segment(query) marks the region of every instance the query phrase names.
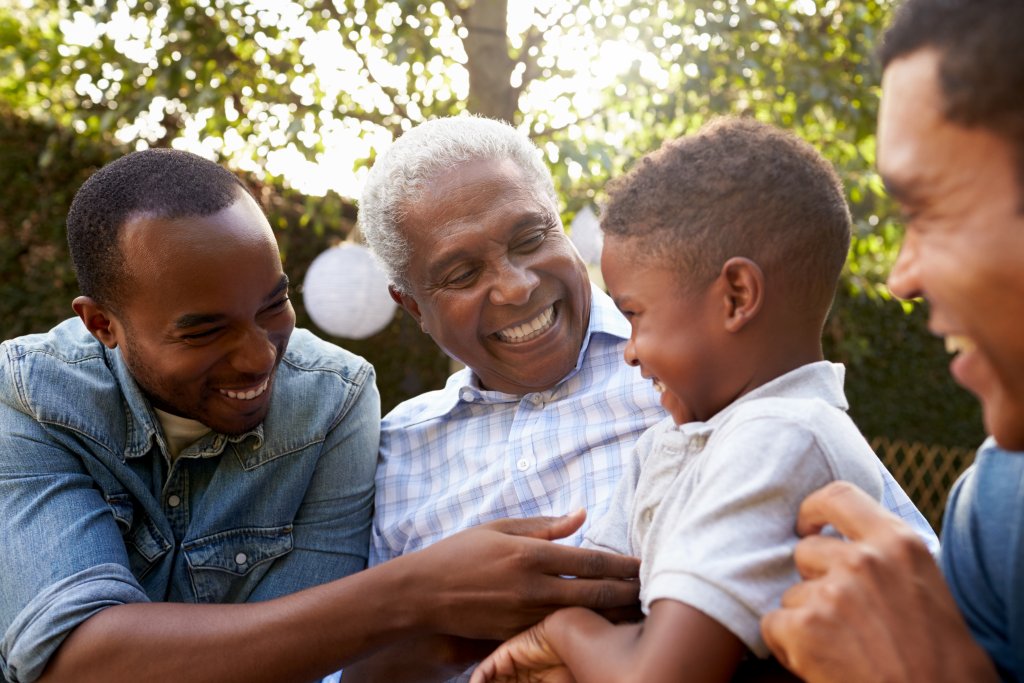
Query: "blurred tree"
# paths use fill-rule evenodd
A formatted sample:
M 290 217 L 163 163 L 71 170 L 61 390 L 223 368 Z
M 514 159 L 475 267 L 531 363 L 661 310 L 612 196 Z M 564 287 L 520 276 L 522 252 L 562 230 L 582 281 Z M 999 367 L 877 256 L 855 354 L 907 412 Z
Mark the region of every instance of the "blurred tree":
M 82 138 L 132 146 L 169 145 L 190 149 L 227 164 L 261 183 L 294 280 L 299 281 L 310 257 L 309 234 L 323 247 L 348 235 L 361 179 L 377 153 L 405 129 L 428 118 L 470 111 L 511 121 L 533 137 L 545 154 L 563 201 L 566 224 L 582 206 L 601 203 L 603 183 L 664 140 L 694 130 L 715 114 L 751 115 L 792 129 L 823 151 L 843 176 L 855 219 L 855 238 L 845 277 L 847 296 L 888 299 L 884 283 L 900 234 L 874 166 L 874 137 L 879 75 L 873 52 L 894 0 L 238 0 L 62 0 L 56 3 L 0 0 L 0 108 L 54 125 L 52 136 L 71 129 Z M 827 329 L 832 356 L 852 363 L 869 362 L 877 348 L 864 321 L 850 323 L 839 310 Z M 67 145 L 44 144 L 37 165 L 44 170 Z

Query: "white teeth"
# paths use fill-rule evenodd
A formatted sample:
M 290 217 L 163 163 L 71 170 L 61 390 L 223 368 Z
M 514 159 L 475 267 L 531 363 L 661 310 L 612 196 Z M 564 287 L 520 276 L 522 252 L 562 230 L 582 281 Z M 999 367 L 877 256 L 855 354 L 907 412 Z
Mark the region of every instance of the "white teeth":
M 652 381 L 655 391 L 659 393 L 663 393 L 666 389 L 665 385 L 658 379 L 653 379 Z
M 269 382 L 269 377 L 258 388 L 243 392 L 238 392 L 230 390 L 218 390 L 224 395 L 232 399 L 245 400 L 251 400 L 263 394 L 267 389 Z
M 519 325 L 507 328 L 496 333 L 496 336 L 501 340 L 508 343 L 521 343 L 537 337 L 552 326 L 554 319 L 554 306 L 552 305 L 534 319 L 526 323 Z
M 970 338 L 960 335 L 951 335 L 944 338 L 945 348 L 948 353 L 953 354 L 973 350 L 975 346 L 974 342 Z

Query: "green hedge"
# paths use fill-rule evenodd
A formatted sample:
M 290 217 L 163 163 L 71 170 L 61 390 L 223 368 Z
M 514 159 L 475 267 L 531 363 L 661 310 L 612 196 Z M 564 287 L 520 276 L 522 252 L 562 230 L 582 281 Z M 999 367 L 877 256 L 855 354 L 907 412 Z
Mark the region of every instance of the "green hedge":
M 71 133 L 0 113 L 0 276 L 0 332 L 4 338 L 45 330 L 72 314 L 70 302 L 78 293 L 65 242 L 64 216 L 76 189 L 96 168 L 128 151 L 82 141 Z M 973 448 L 982 440 L 980 411 L 975 400 L 952 382 L 946 369 L 948 359 L 939 340 L 929 336 L 925 328 L 926 312 L 920 305 L 907 315 L 898 303 L 841 293 L 825 332 L 826 356 L 847 363 L 847 388 L 852 415 L 866 435 Z M 357 341 L 332 338 L 314 326 L 303 308 L 300 285 L 294 301 L 299 324 L 367 358 L 376 368 L 385 412 L 403 399 L 443 385 L 449 361 L 408 316 L 400 312 L 385 331 L 369 339 Z M 294 283 L 301 283 L 311 261 L 328 246 L 346 237 L 355 219 L 354 208 L 337 197 L 309 198 L 289 190 L 250 181 L 267 212 L 279 242 L 286 270 Z

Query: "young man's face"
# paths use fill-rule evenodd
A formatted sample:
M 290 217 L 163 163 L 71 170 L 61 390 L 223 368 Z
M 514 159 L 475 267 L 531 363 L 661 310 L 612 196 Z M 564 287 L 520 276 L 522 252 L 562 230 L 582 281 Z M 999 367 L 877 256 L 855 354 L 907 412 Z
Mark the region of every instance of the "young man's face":
M 411 206 L 401 227 L 409 242 L 412 256 L 407 276 L 412 292 L 401 295 L 401 302 L 444 351 L 474 370 L 485 388 L 518 395 L 552 388 L 574 368 L 589 321 L 590 291 L 585 265 L 563 231 L 554 206 L 509 161 L 473 161 L 462 164 L 432 181 L 416 206 Z
M 982 128 L 966 128 L 946 120 L 942 112 L 943 101 L 938 76 L 939 53 L 932 50 L 921 50 L 891 63 L 884 73 L 878 136 L 878 167 L 892 195 L 900 202 L 907 219 L 904 245 L 888 282 L 892 292 L 902 298 L 924 297 L 930 305 L 930 330 L 961 350 L 949 367 L 954 378 L 981 399 L 987 429 L 1005 448 L 1024 449 L 1024 215 L 1019 211 L 1022 201 L 1013 147 L 1003 138 Z
M 733 373 L 729 357 L 728 344 L 721 317 L 721 303 L 710 288 L 691 293 L 681 291 L 677 272 L 649 259 L 640 257 L 632 239 L 608 235 L 605 240 L 601 264 L 603 277 L 613 300 L 631 324 L 631 336 L 624 353 L 626 363 L 640 366 L 643 376 L 652 380 L 661 394 L 661 402 L 677 424 L 707 420 L 731 402 L 736 396 L 728 389 Z
M 218 432 L 239 435 L 257 426 L 268 412 L 275 371 L 296 323 L 275 239 L 261 210 L 249 196 L 240 191 L 238 200 L 216 214 L 166 220 L 139 215 L 126 224 L 122 234 L 122 249 L 129 268 L 128 294 L 119 315 L 113 313 L 111 326 L 126 364 L 154 406 L 167 412 L 199 421 Z

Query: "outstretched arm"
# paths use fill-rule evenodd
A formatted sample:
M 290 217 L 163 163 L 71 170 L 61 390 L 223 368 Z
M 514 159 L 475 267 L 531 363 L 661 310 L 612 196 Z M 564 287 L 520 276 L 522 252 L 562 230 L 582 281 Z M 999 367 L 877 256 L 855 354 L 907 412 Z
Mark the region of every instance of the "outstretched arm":
M 781 609 L 765 615 L 761 630 L 769 647 L 784 664 L 809 683 L 886 681 L 979 682 L 999 680 L 989 658 L 972 638 L 934 560 L 917 534 L 856 487 L 842 481 L 828 485 L 807 497 L 800 509 L 797 531 L 804 539 L 796 546 L 795 561 L 804 581 L 792 587 L 783 596 Z M 848 541 L 817 535 L 828 524 L 847 537 Z
M 245 681 L 249 683 L 315 680 L 397 639 L 435 633 L 494 639 L 508 637 L 564 604 L 587 604 L 599 608 L 631 603 L 637 599 L 637 582 L 620 580 L 637 576 L 638 560 L 562 546 L 547 541 L 572 533 L 584 521 L 582 512 L 567 517 L 500 521 L 462 532 L 433 546 L 337 581 L 265 602 L 239 605 L 207 605 L 148 603 L 120 605 L 101 610 L 75 629 L 52 658 L 40 681 L 107 681 L 112 680 L 181 681 L 183 675 L 195 683 Z
M 474 673 L 472 683 L 542 682 L 547 683 L 585 683 L 642 681 L 652 683 L 686 680 L 690 683 L 727 682 L 732 677 L 746 649 L 740 640 L 716 621 L 688 605 L 672 600 L 663 599 L 655 602 L 647 619 L 637 624 L 615 625 L 590 610 L 578 608 L 560 610 L 536 626 L 505 643 L 482 663 Z

